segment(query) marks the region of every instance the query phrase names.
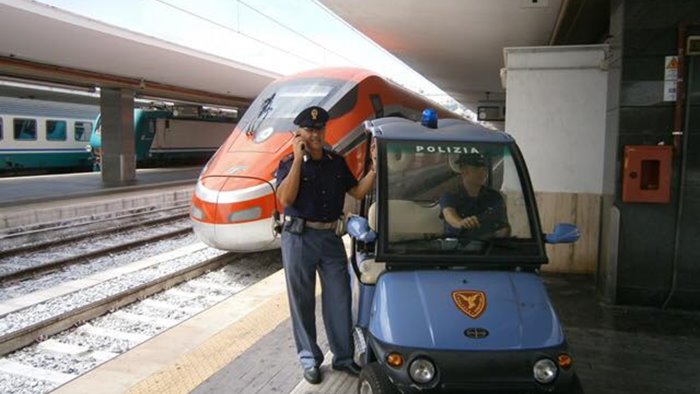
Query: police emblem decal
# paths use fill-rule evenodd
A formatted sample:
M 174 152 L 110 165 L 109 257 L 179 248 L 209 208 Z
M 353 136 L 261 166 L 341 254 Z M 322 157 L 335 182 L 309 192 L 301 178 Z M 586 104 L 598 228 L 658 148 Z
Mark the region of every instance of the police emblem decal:
M 318 116 L 318 111 L 317 109 L 313 109 L 310 114 L 311 114 L 312 121 L 313 120 L 317 120 Z
M 486 309 L 487 305 L 486 296 L 484 292 L 475 290 L 461 290 L 452 292 L 452 298 L 456 305 L 461 311 L 472 319 L 476 319 L 480 317 Z

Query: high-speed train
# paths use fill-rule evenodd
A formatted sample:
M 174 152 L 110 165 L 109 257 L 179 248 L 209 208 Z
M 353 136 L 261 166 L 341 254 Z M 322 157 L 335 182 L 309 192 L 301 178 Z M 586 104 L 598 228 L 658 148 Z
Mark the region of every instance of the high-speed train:
M 99 111 L 99 106 L 6 97 L 0 97 L 0 175 L 11 175 L 66 170 L 89 170 L 91 165 L 89 155 L 85 148 L 89 140 L 95 117 Z
M 434 103 L 367 70 L 348 68 L 333 68 L 308 71 L 277 80 L 264 89 L 253 102 L 234 130 L 202 170 L 195 189 L 190 214 L 195 232 L 202 241 L 215 248 L 232 251 L 245 252 L 279 248 L 279 241 L 274 231 L 275 215 L 284 211 L 275 194 L 275 173 L 281 159 L 292 152 L 291 142 L 296 128 L 291 122 L 301 110 L 313 105 L 321 106 L 329 112 L 330 118 L 326 126 L 326 139 L 333 149 L 344 156 L 352 172 L 358 178 L 362 175 L 369 152 L 368 139 L 362 126 L 365 120 L 386 116 L 399 116 L 418 121 L 424 108 L 434 108 L 442 118 L 458 117 Z
M 235 127 L 237 114 L 232 112 L 210 109 L 199 106 L 190 105 L 186 106 L 159 106 L 138 108 L 134 109 L 134 120 L 135 154 L 138 167 L 157 166 L 164 166 L 178 164 L 201 165 L 205 163 L 228 136 Z M 97 117 L 90 139 L 89 148 L 95 169 L 100 168 L 102 151 L 101 136 L 101 117 Z

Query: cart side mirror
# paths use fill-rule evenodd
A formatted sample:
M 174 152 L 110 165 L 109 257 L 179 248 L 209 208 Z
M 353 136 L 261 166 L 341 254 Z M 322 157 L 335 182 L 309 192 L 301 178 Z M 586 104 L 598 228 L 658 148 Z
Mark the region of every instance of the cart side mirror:
M 580 232 L 576 225 L 565 223 L 558 223 L 555 227 L 552 233 L 546 234 L 545 238 L 546 242 L 551 244 L 566 243 L 572 243 L 578 240 L 580 236 Z
M 369 224 L 367 218 L 359 216 L 352 216 L 348 219 L 347 226 L 347 231 L 350 236 L 354 239 L 365 243 L 369 243 L 375 241 L 376 237 L 376 232 L 370 229 Z

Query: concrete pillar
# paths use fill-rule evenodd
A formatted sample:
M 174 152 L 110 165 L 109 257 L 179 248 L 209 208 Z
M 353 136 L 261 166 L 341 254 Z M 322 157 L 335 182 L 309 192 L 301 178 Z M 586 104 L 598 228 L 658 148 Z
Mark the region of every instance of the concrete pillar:
M 134 127 L 134 95 L 133 91 L 121 89 L 102 88 L 100 102 L 101 118 L 102 162 L 102 178 L 105 185 L 122 185 L 134 182 L 136 165 Z

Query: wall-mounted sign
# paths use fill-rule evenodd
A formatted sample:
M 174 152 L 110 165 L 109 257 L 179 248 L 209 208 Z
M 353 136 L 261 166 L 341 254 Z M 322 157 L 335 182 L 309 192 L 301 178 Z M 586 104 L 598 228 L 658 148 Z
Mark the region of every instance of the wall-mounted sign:
M 678 73 L 678 56 L 665 56 L 664 81 L 664 86 L 663 101 L 676 101 L 676 92 Z

